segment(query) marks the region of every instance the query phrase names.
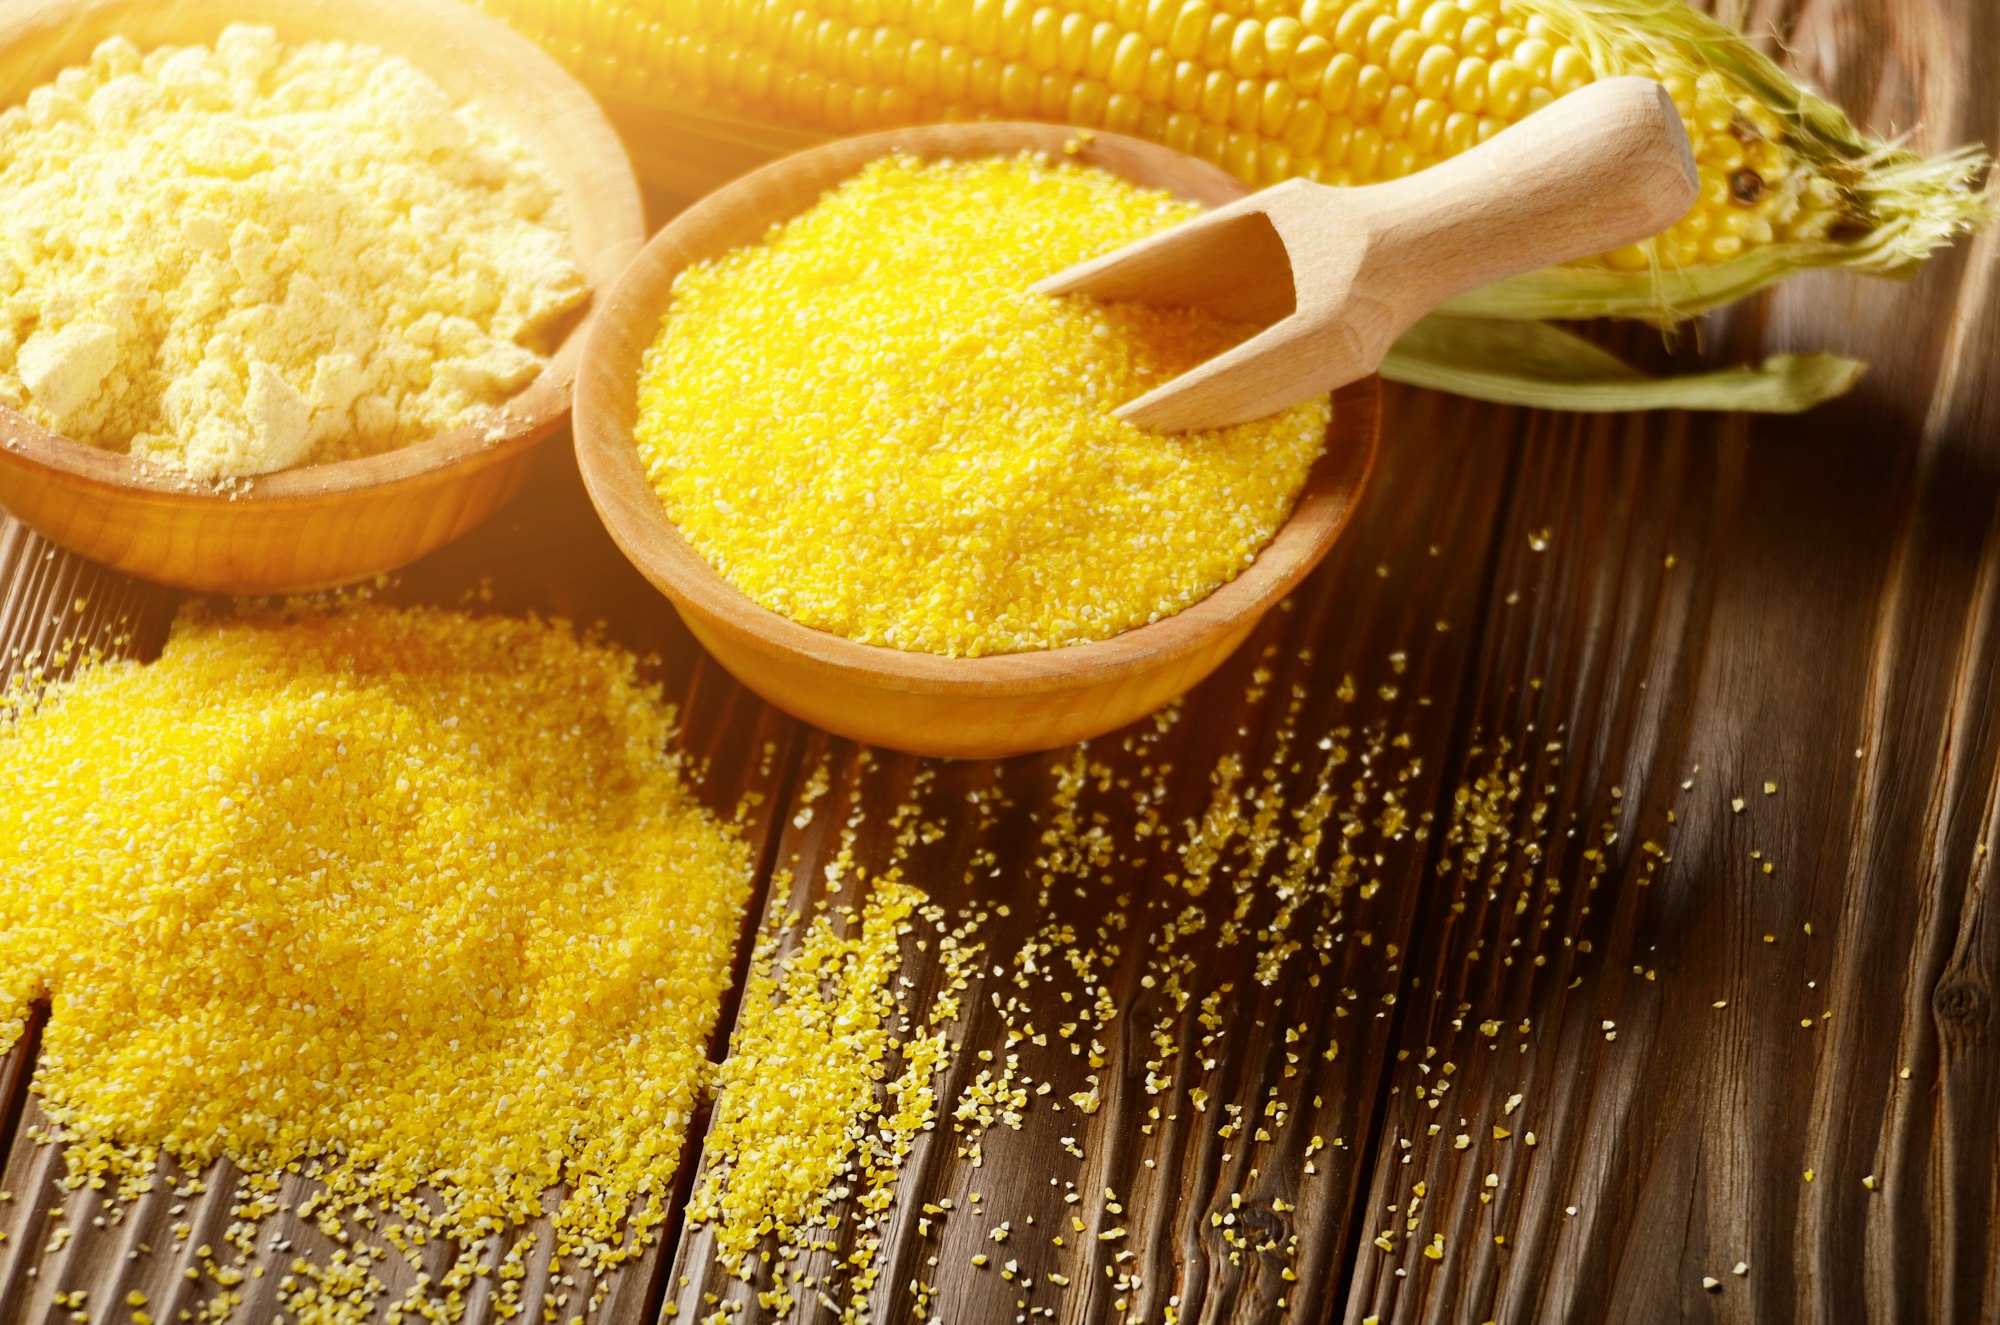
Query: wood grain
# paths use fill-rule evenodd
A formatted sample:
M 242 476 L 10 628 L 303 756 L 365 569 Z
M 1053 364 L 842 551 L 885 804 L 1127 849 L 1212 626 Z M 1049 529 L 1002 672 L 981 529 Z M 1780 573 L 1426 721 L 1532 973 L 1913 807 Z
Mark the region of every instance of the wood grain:
M 1993 993 L 2000 968 L 1989 862 L 2000 795 L 1995 619 L 2000 607 L 2000 459 L 1989 373 L 1999 349 L 1993 243 L 1984 239 L 1906 284 L 1804 279 L 1709 327 L 1721 353 L 1828 347 L 1874 364 L 1854 398 L 1799 420 L 1553 422 L 1527 447 L 1503 520 L 1493 616 L 1472 711 L 1473 730 L 1557 736 L 1564 754 L 1530 756 L 1559 822 L 1602 823 L 1622 789 L 1621 834 L 1594 895 L 1580 841 L 1556 841 L 1525 916 L 1460 871 L 1434 886 L 1411 971 L 1434 992 L 1406 1003 L 1381 1160 L 1409 1140 L 1411 1162 L 1378 1162 L 1350 1244 L 1355 1271 L 1346 1320 L 1983 1320 L 2000 1310 L 1993 1224 L 2000 1127 Z M 1876 125 L 1928 122 L 1929 146 L 1992 134 L 1996 106 L 1987 76 L 2000 45 L 1991 13 L 1946 5 L 1814 7 L 1787 44 L 1841 58 L 1816 73 Z M 1428 1192 L 1421 1227 L 1385 1254 L 1368 1241 L 1421 1181 Z M 1413 1065 L 1432 1051 L 1460 1067 L 1443 1107 L 1432 1111 Z M 1464 1153 L 1423 1134 L 1439 1113 L 1474 1139 Z M 1445 1256 L 1431 1263 L 1419 1248 L 1441 1232 Z M 1649 876 L 1646 840 L 1672 858 Z M 1529 537 L 1552 529 L 1550 552 L 1534 555 Z M 1486 1017 L 1505 1023 L 1496 1041 L 1478 1033 Z
M 903 849 L 903 872 L 942 905 L 988 910 L 936 1129 L 921 1138 L 896 1183 L 873 1301 L 876 1320 L 912 1319 L 911 1279 L 936 1286 L 931 1315 L 949 1321 L 1229 1320 L 1990 1320 L 2000 1316 L 1999 931 L 1990 862 L 2000 836 L 2000 361 L 1999 249 L 1983 239 L 1901 285 L 1814 274 L 1706 325 L 1677 360 L 1830 348 L 1874 363 L 1855 397 L 1798 419 L 1550 417 L 1392 391 L 1382 469 L 1333 556 L 1169 724 L 1096 742 L 1086 755 L 1109 771 L 1072 791 L 1073 755 L 959 764 L 875 755 L 773 716 L 717 672 L 582 512 L 574 470 L 554 456 L 498 522 L 429 562 L 419 581 L 451 596 L 491 574 L 495 606 L 606 615 L 658 650 L 723 801 L 753 775 L 774 797 L 763 924 L 820 899 L 853 810 L 852 863 L 875 869 L 898 857 L 889 817 L 907 799 L 944 832 Z M 1865 122 L 1933 146 L 2000 134 L 2000 14 L 1979 0 L 1779 0 L 1744 15 Z M 1259 942 L 1222 943 L 1224 913 L 1270 927 L 1283 865 L 1232 831 L 1192 897 L 1181 847 L 1218 804 L 1250 811 L 1285 730 L 1291 738 L 1267 804 L 1293 825 L 1327 766 L 1318 739 L 1342 727 L 1410 738 L 1374 760 L 1376 787 L 1398 778 L 1409 823 L 1333 901 L 1334 866 L 1321 849 L 1295 932 L 1315 940 L 1258 984 Z M 91 1287 L 90 1320 L 116 1321 L 123 1226 L 45 1258 L 45 1153 L 20 1137 L 29 1045 L 0 1062 L 12 1202 L 0 1207 L 0 1321 L 48 1319 L 47 1287 Z M 0 659 L 78 634 L 156 648 L 171 603 L 10 530 L 0 534 Z M 1054 1110 L 1090 1071 L 1059 1046 L 1008 1045 L 1007 1029 L 1081 989 L 1073 972 L 1016 983 L 1027 942 L 1063 920 L 1090 933 L 1114 916 L 1125 922 L 1099 982 L 1116 997 L 1097 1114 Z M 753 1293 L 718 1270 L 712 1230 L 691 1228 L 622 1285 L 611 1318 L 649 1321 L 660 1298 L 697 1320 L 725 1297 L 759 1320 Z M 1010 1050 L 1050 1094 L 982 1135 L 977 1169 L 953 1112 L 985 1069 Z M 1291 1116 L 1266 1142 L 1217 1136 L 1226 1103 L 1262 1110 L 1275 1091 Z M 1186 1014 L 1144 981 L 1164 946 L 1195 998 Z M 1225 1030 L 1209 1047 L 1191 1009 L 1226 983 Z M 1158 786 L 1161 838 L 1141 846 L 1133 796 Z M 1144 1093 L 1155 1028 L 1172 1044 L 1161 1095 Z M 935 963 L 909 951 L 912 1004 L 933 992 Z M 1275 1240 L 1280 1250 L 1233 1255 L 1223 1227 Z M 1202 928 L 1166 942 L 1162 925 L 1192 907 Z M 1086 1236 L 1059 1250 L 1049 1239 L 1075 1211 Z M 1217 797 L 1216 771 L 1243 756 L 1235 794 Z
M 944 1117 L 900 1179 L 873 1305 L 880 1319 L 910 1319 L 912 1277 L 940 1285 L 944 1320 L 1011 1322 L 1019 1309 L 1050 1309 L 1058 1320 L 1163 1319 L 1171 1302 L 1183 1320 L 1322 1319 L 1336 1298 L 1343 1250 L 1335 1236 L 1360 1178 L 1402 952 L 1415 917 L 1422 852 L 1409 849 L 1420 812 L 1440 795 L 1435 763 L 1413 754 L 1448 744 L 1505 452 L 1458 401 L 1409 399 L 1406 414 L 1431 440 L 1392 467 L 1322 571 L 1222 671 L 1187 699 L 1165 732 L 1148 726 L 1072 751 L 996 764 L 884 758 L 863 772 L 853 746 L 818 738 L 806 762 L 826 761 L 832 790 L 805 830 L 787 830 L 778 854 L 798 883 L 771 896 L 766 923 L 824 899 L 829 864 L 852 850 L 842 887 L 894 865 L 952 913 L 1007 904 L 977 931 L 986 949 L 952 1033 L 964 1045 L 941 1087 Z M 1257 862 L 1250 834 L 1228 838 L 1204 893 L 1190 896 L 1183 846 L 1214 804 L 1254 814 L 1233 796 L 1215 799 L 1217 767 L 1240 758 L 1247 801 L 1268 768 L 1287 822 L 1325 781 L 1345 811 L 1351 781 L 1369 780 L 1368 819 L 1380 815 L 1382 787 L 1412 808 L 1409 829 L 1341 895 L 1327 891 L 1343 821 L 1329 820 L 1321 850 L 1293 863 L 1282 849 Z M 984 1069 L 978 1051 L 1020 1052 L 1034 1097 L 1017 1132 L 1000 1123 L 983 1131 L 979 1167 L 959 1155 L 972 1138 L 949 1115 Z M 1272 943 L 1223 940 L 1223 922 L 1242 905 L 1247 933 L 1271 925 L 1288 863 L 1312 883 L 1289 932 L 1306 945 L 1260 985 L 1256 965 Z M 705 1318 L 711 1297 L 754 1305 L 756 1289 L 721 1274 L 701 1231 L 685 1243 L 671 1288 L 682 1317 Z M 1018 953 L 1063 926 L 1106 955 L 1101 978 L 1021 978 Z M 1102 1068 L 1068 1053 L 1057 1029 L 1103 989 L 1122 1011 L 1105 1032 Z M 955 830 L 928 846 L 899 853 L 890 817 L 906 798 Z M 1292 1113 L 1269 1143 L 1217 1135 L 1233 1104 L 1255 1116 L 1275 1097 Z M 1286 1253 L 1234 1254 L 1215 1218 L 1298 1242 Z M 1135 800 L 1163 768 L 1160 839 L 1138 837 Z M 923 1009 L 938 986 L 938 965 L 909 951 L 910 1004 Z M 1145 1089 L 1157 1029 L 1176 1044 L 1159 1095 Z M 1062 1103 L 1094 1074 L 1107 1103 L 1088 1117 Z M 1214 994 L 1230 1028 L 1209 1044 L 1196 1010 Z M 999 786 L 1010 801 L 987 815 L 966 807 L 967 794 Z M 925 1203 L 956 1206 L 927 1239 L 916 1231 Z M 1201 930 L 1172 941 L 1162 931 L 1194 907 Z M 1175 1013 L 1162 990 L 1177 971 L 1192 1002 Z M 1050 1045 L 1011 1045 L 1009 1033 L 1033 1025 Z M 857 806 L 866 816 L 851 843 L 836 829 Z M 1123 1291 L 1104 1272 L 1129 1267 L 1140 1283 Z M 1081 834 L 1107 854 L 1085 868 Z M 1079 773 L 1078 760 L 1102 765 L 1112 780 Z M 1020 1260 L 1020 1280 L 999 1278 L 1008 1258 Z M 1123 1215 L 1105 1210 L 1104 1188 L 1115 1190 Z M 1383 745 L 1362 768 L 1371 729 Z M 1014 1227 L 1005 1243 L 990 1240 L 1002 1220 Z M 1193 1089 L 1209 1093 L 1205 1112 L 1189 1103 Z M 1065 781 L 1088 784 L 1065 806 Z M 1388 655 L 1402 650 L 1410 662 L 1397 674 Z M 1370 678 L 1345 699 L 1347 678 Z

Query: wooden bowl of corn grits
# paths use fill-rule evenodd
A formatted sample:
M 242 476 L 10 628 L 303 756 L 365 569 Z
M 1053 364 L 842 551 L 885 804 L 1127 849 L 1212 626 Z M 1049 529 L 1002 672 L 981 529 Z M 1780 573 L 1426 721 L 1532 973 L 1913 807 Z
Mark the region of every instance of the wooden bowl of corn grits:
M 17 412 L 0 407 L 0 505 L 52 541 L 136 577 L 194 590 L 239 593 L 300 592 L 352 582 L 406 565 L 479 524 L 520 488 L 537 444 L 560 426 L 569 409 L 593 299 L 561 327 L 562 337 L 545 371 L 485 421 L 375 456 L 277 472 L 222 488 L 210 487 L 47 431 Z M 560 188 L 572 233 L 573 255 L 593 291 L 606 289 L 645 241 L 645 221 L 637 182 L 623 146 L 592 98 L 556 62 L 525 38 L 456 0 L 7 0 L 0 4 L 0 106 L 14 105 L 65 67 L 81 64 L 104 38 L 122 35 L 140 46 L 211 43 L 234 21 L 269 25 L 285 42 L 347 38 L 407 58 L 457 102 L 478 104 L 545 164 Z
M 1029 149 L 1077 161 L 1212 208 L 1242 197 L 1247 187 L 1214 166 L 1163 147 L 1110 134 L 1079 138 L 1076 130 L 1043 124 L 975 123 L 920 127 L 842 140 L 778 161 L 700 202 L 659 233 L 606 297 L 578 383 L 575 440 L 581 469 L 593 501 L 615 541 L 647 578 L 671 599 L 692 632 L 732 674 L 777 706 L 828 731 L 869 743 L 931 756 L 996 757 L 1055 747 L 1109 732 L 1160 708 L 1204 679 L 1241 644 L 1264 615 L 1318 563 L 1344 528 L 1371 469 L 1378 442 L 1380 379 L 1370 378 L 1337 394 L 1329 438 L 1288 520 L 1250 566 L 1209 596 L 1177 614 L 1107 639 L 1036 652 L 954 658 L 862 643 L 800 624 L 753 601 L 712 568 L 684 539 L 649 482 L 635 440 L 640 372 L 682 269 L 762 239 L 770 228 L 807 210 L 833 187 L 892 150 L 929 160 L 1013 155 Z

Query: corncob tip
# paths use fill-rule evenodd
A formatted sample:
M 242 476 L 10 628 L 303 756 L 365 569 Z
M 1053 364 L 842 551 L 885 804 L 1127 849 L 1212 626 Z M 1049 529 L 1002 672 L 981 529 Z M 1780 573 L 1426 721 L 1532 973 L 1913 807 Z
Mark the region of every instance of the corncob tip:
M 2000 213 L 2000 175 L 1993 170 L 1993 158 L 1980 147 L 1970 146 L 1930 158 L 1904 153 L 1865 169 L 1854 187 L 1874 223 L 1873 233 L 1861 242 L 1861 250 L 1846 265 L 1884 275 L 1906 275 L 1940 249 L 1986 226 Z

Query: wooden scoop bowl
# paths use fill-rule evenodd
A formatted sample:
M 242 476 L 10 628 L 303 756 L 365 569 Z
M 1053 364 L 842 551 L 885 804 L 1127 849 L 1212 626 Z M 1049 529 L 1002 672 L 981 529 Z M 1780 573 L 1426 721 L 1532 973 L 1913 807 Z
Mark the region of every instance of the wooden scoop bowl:
M 1698 198 L 1699 180 L 1684 125 L 1665 87 L 1650 80 L 1625 76 L 1584 87 L 1454 159 L 1402 179 L 1369 187 L 1335 188 L 1296 179 L 1058 274 L 1036 285 L 1039 292 L 1208 309 L 1233 320 L 1266 326 L 1264 332 L 1120 409 L 1119 417 L 1143 427 L 1172 432 L 1222 427 L 1266 417 L 1376 371 L 1389 348 L 1417 320 L 1454 297 L 1496 280 L 1637 243 L 1679 222 Z
M 573 317 L 547 369 L 486 421 L 387 454 L 276 473 L 224 489 L 201 485 L 47 431 L 16 412 L 0 408 L 0 504 L 50 540 L 134 576 L 188 589 L 240 593 L 292 592 L 353 582 L 405 565 L 478 525 L 524 482 L 535 444 L 558 427 L 568 409 L 588 316 Z M 120 34 L 140 45 L 210 43 L 233 21 L 268 24 L 286 41 L 347 38 L 410 59 L 456 100 L 477 104 L 531 149 L 558 180 L 572 230 L 574 255 L 594 291 L 607 288 L 645 241 L 645 221 L 638 186 L 622 144 L 590 96 L 550 57 L 514 31 L 453 0 L 8 0 L 0 6 L 0 106 L 16 104 L 63 68 L 85 62 L 99 41 Z
M 795 217 L 870 162 L 896 149 L 927 160 L 1042 152 L 1060 160 L 1075 131 L 1042 124 L 978 123 L 923 127 L 842 140 L 778 161 L 696 204 L 657 235 L 610 294 L 589 344 L 578 388 L 575 434 L 581 471 L 600 515 L 624 553 L 675 605 L 693 633 L 728 671 L 774 704 L 824 729 L 869 743 L 924 754 L 987 758 L 1051 748 L 1114 730 L 1161 707 L 1199 682 L 1235 650 L 1263 616 L 1323 557 L 1347 521 L 1376 456 L 1380 382 L 1370 377 L 1339 392 L 1325 454 L 1312 470 L 1294 513 L 1252 565 L 1209 597 L 1172 617 L 1102 641 L 1041 652 L 958 659 L 864 644 L 808 627 L 760 606 L 717 573 L 683 538 L 648 481 L 634 438 L 642 358 L 657 336 L 677 275 L 690 265 L 762 239 L 772 225 Z M 1248 190 L 1216 167 L 1156 145 L 1098 133 L 1068 158 L 1212 207 L 1236 201 Z

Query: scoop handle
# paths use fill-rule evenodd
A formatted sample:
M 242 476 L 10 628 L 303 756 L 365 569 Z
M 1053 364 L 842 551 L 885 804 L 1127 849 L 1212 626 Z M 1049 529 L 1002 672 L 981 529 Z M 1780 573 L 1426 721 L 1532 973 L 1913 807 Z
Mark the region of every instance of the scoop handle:
M 1666 88 L 1648 79 L 1620 76 L 1572 92 L 1466 153 L 1417 174 L 1349 194 L 1375 220 L 1376 243 L 1360 279 L 1377 292 L 1395 287 L 1412 320 L 1459 294 L 1503 278 L 1631 245 L 1667 229 L 1686 215 L 1699 196 L 1699 177 L 1684 126 Z
M 1047 284 L 1116 298 L 1178 295 L 1226 314 L 1271 323 L 1257 335 L 1118 410 L 1120 419 L 1169 432 L 1218 427 L 1260 418 L 1375 372 L 1388 350 L 1408 327 L 1454 297 L 1499 279 L 1630 245 L 1670 228 L 1700 196 L 1696 167 L 1681 118 L 1664 86 L 1650 80 L 1619 77 L 1573 92 L 1468 152 L 1401 180 L 1345 189 L 1295 180 L 1070 272 Z

